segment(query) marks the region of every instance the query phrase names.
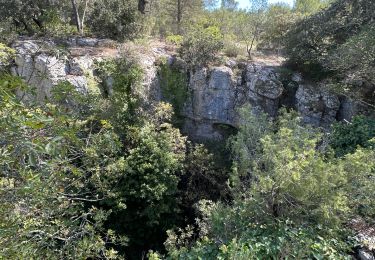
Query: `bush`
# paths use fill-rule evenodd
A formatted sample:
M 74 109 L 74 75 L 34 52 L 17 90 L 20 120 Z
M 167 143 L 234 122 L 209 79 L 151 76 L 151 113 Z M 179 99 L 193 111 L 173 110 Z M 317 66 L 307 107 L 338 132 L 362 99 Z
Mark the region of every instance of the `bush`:
M 168 251 L 168 255 L 167 259 L 240 259 L 240 260 L 265 259 L 349 259 L 350 247 L 353 246 L 350 240 L 346 241 L 346 237 L 340 232 L 333 230 L 323 230 L 321 227 L 313 228 L 305 226 L 297 226 L 288 221 L 271 224 L 258 224 L 236 225 L 230 228 L 237 229 L 236 236 L 225 236 L 226 229 L 230 227 L 225 227 L 225 223 L 212 223 L 211 221 L 215 221 L 212 217 L 209 221 L 209 226 L 216 225 L 216 228 L 222 228 L 222 236 L 211 235 L 202 238 L 195 243 L 189 248 L 187 244 L 173 243 L 174 241 L 179 242 L 180 238 L 173 233 L 170 234 L 167 246 Z M 228 207 L 226 211 L 221 212 L 222 216 L 214 216 L 219 221 L 222 219 L 228 219 L 223 214 L 229 214 L 230 209 Z M 188 237 L 184 232 L 181 237 Z
M 0 73 L 5 70 L 6 70 L 15 54 L 15 50 L 6 46 L 4 43 L 3 45 L 0 41 Z
M 375 137 L 375 120 L 373 119 L 362 116 L 357 116 L 349 123 L 341 122 L 334 124 L 332 134 L 330 138 L 330 143 L 334 150 L 335 150 L 336 156 L 340 157 L 346 154 L 355 152 L 358 146 L 365 147 L 369 147 L 372 145 L 370 140 Z
M 87 21 L 87 25 L 93 33 L 98 35 L 102 37 L 106 37 L 118 40 L 122 40 L 136 37 L 142 28 L 141 24 L 139 22 L 140 18 L 137 9 L 136 2 L 129 0 L 105 0 L 101 1 L 95 1 L 92 12 L 91 11 Z
M 367 149 L 358 149 L 353 153 L 339 159 L 335 158 L 328 153 L 324 153 L 316 148 L 321 139 L 321 135 L 318 131 L 302 125 L 299 118 L 293 113 L 282 112 L 277 122 L 271 124 L 262 113 L 258 124 L 256 115 L 242 111 L 241 126 L 237 137 L 230 139 L 235 162 L 233 174 L 237 180 L 232 190 L 234 198 L 230 203 L 203 201 L 198 202 L 199 216 L 197 223 L 199 232 L 195 232 L 191 227 L 175 232 L 170 231 L 168 239 L 165 244 L 171 259 L 282 259 L 286 258 L 301 259 L 349 259 L 350 250 L 354 245 L 351 232 L 345 228 L 347 222 L 359 214 L 371 221 L 375 215 L 374 194 L 373 189 L 375 177 L 375 150 L 371 146 Z M 199 238 L 194 242 L 195 233 L 199 234 Z
M 223 37 L 221 33 L 219 28 L 215 26 L 206 26 L 198 25 L 192 29 L 192 31 L 185 36 L 180 48 L 179 52 L 181 56 L 191 67 L 195 67 L 205 65 L 215 60 L 217 54 L 223 47 Z
M 116 258 L 116 252 L 111 248 L 110 243 L 122 243 L 112 230 L 105 229 L 103 225 L 111 211 L 96 207 L 95 203 L 112 196 L 110 191 L 120 173 L 121 167 L 121 159 L 119 155 L 122 145 L 111 127 L 103 121 L 99 123 L 92 119 L 82 120 L 75 114 L 66 113 L 66 109 L 55 104 L 27 107 L 11 93 L 19 79 L 11 80 L 9 78 L 5 81 L 1 81 L 0 96 L 0 144 L 0 224 L 2 231 L 0 235 L 0 254 L 3 258 L 10 259 L 20 258 L 73 259 L 99 258 L 104 255 Z
M 183 41 L 183 36 L 181 35 L 170 35 L 166 37 L 166 42 L 172 44 L 179 46 L 180 46 Z
M 373 15 L 375 8 L 372 0 L 338 0 L 327 9 L 305 19 L 298 23 L 289 30 L 285 37 L 286 51 L 290 63 L 310 75 L 317 77 L 327 76 L 327 73 L 337 70 L 340 75 L 346 76 L 348 71 L 345 67 L 359 64 L 355 69 L 361 70 L 362 65 L 357 62 L 368 58 L 369 54 L 372 58 L 374 54 L 368 51 L 373 51 L 373 33 L 371 29 L 374 26 Z M 372 79 L 371 72 L 366 75 Z M 365 66 L 369 63 L 365 61 Z M 356 23 L 352 23 L 355 19 Z
M 224 54 L 228 57 L 236 57 L 242 53 L 242 49 L 240 45 L 239 44 L 232 41 L 227 40 L 224 44 Z

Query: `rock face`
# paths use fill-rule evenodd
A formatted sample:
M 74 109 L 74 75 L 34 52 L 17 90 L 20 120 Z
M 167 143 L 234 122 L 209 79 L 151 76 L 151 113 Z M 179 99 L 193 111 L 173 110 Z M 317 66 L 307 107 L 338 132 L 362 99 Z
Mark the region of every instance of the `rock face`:
M 13 47 L 16 50 L 15 65 L 12 69 L 12 73 L 23 78 L 27 83 L 35 88 L 37 101 L 43 102 L 50 97 L 52 88 L 61 82 L 66 81 L 70 82 L 80 93 L 85 94 L 89 91 L 89 77 L 93 75 L 93 65 L 96 58 L 88 55 L 73 57 L 69 57 L 66 55 L 61 55 L 55 51 L 57 48 L 56 44 L 52 42 L 42 42 L 30 40 L 28 41 L 24 41 L 16 42 Z
M 269 66 L 259 63 L 240 64 L 232 62 L 227 62 L 226 66 L 206 68 L 201 68 L 190 74 L 189 83 L 190 96 L 185 105 L 183 114 L 186 118 L 184 130 L 192 139 L 219 139 L 223 137 L 221 126 L 238 128 L 238 116 L 237 109 L 248 103 L 256 110 L 261 110 L 273 117 L 277 116 L 278 111 L 282 105 L 297 110 L 301 116 L 304 123 L 323 128 L 329 127 L 335 120 L 346 120 L 350 121 L 352 117 L 364 109 L 360 105 L 348 98 L 339 96 L 330 92 L 324 83 L 314 83 L 305 81 L 299 73 L 293 73 L 286 82 L 279 72 L 280 68 L 276 66 Z
M 182 60 L 170 55 L 163 46 L 156 46 L 147 51 L 141 49 L 136 55 L 144 71 L 143 89 L 145 105 L 150 104 L 154 101 L 159 101 L 162 97 L 156 62 L 159 57 L 166 57 L 168 66 L 174 66 L 188 75 L 189 82 L 188 87 L 189 94 L 182 111 L 185 121 L 183 131 L 194 139 L 219 139 L 226 135 L 223 129 L 238 128 L 238 108 L 250 103 L 255 110 L 262 110 L 272 117 L 276 116 L 280 107 L 285 106 L 295 109 L 301 114 L 304 122 L 316 126 L 328 127 L 334 120 L 349 120 L 362 109 L 360 104 L 354 102 L 348 98 L 338 96 L 329 92 L 324 85 L 305 81 L 300 74 L 294 73 L 286 80 L 281 74 L 280 66 L 271 63 L 227 61 L 224 66 L 199 68 L 194 71 L 188 71 Z M 88 38 L 73 38 L 62 42 L 27 40 L 17 41 L 13 47 L 16 51 L 15 65 L 12 69 L 12 73 L 21 77 L 36 89 L 37 100 L 42 102 L 50 97 L 52 88 L 62 81 L 69 81 L 80 93 L 85 94 L 91 91 L 92 79 L 95 73 L 95 61 L 118 57 L 119 53 L 113 41 Z M 111 93 L 112 78 L 108 77 L 105 82 L 107 86 L 107 93 Z M 68 49 L 64 52 L 58 51 L 58 44 L 63 44 Z
M 192 135 L 193 137 L 204 138 L 219 138 L 221 134 L 214 130 L 214 124 L 224 124 L 233 125 L 235 102 L 235 89 L 236 85 L 233 77 L 233 73 L 231 69 L 227 67 L 215 67 L 211 69 L 202 68 L 191 74 L 189 82 L 190 97 L 186 103 L 184 114 L 188 119 L 185 125 L 185 131 Z
M 184 114 L 187 119 L 184 130 L 193 138 L 200 139 L 210 139 L 221 138 L 223 133 L 220 126 L 237 128 L 238 124 L 238 118 L 237 109 L 246 104 L 250 104 L 255 108 L 259 108 L 270 114 L 271 116 L 275 116 L 279 107 L 280 98 L 284 90 L 282 83 L 277 78 L 276 68 L 263 66 L 259 64 L 242 64 L 245 68 L 236 76 L 232 69 L 226 66 L 209 68 L 203 68 L 199 69 L 190 75 L 189 85 L 190 97 L 186 103 Z
M 74 38 L 62 41 L 21 40 L 14 43 L 12 47 L 16 50 L 16 55 L 14 65 L 11 70 L 12 74 L 19 76 L 25 80 L 28 84 L 35 88 L 36 97 L 24 95 L 24 93 L 17 93 L 26 100 L 36 100 L 41 103 L 50 98 L 52 88 L 60 83 L 65 81 L 70 82 L 81 94 L 86 94 L 92 91 L 101 91 L 95 83 L 95 62 L 104 60 L 105 59 L 116 58 L 120 56 L 120 51 L 116 48 L 116 43 L 110 40 L 90 38 Z M 154 97 L 160 96 L 158 83 L 157 70 L 155 63 L 157 55 L 140 53 L 138 59 L 144 71 L 144 78 L 142 83 L 147 93 Z M 111 87 L 113 83 L 113 79 L 109 77 L 105 81 L 108 94 L 112 92 Z M 65 46 L 64 51 L 60 51 L 59 45 Z M 142 98 L 149 101 L 149 96 Z
M 302 117 L 304 122 L 312 125 L 319 126 L 327 126 L 336 120 L 339 110 L 340 106 L 340 102 L 338 96 L 330 93 L 324 89 L 324 86 L 318 86 L 310 84 L 301 84 L 298 88 L 295 98 L 296 98 L 297 111 L 299 111 Z

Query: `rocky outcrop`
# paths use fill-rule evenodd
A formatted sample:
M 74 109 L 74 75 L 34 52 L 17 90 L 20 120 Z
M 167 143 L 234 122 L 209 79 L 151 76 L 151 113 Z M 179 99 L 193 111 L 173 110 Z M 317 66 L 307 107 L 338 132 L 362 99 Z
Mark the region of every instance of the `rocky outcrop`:
M 187 119 L 184 129 L 193 138 L 202 139 L 222 138 L 221 124 L 227 127 L 238 127 L 238 116 L 237 109 L 246 104 L 250 104 L 255 108 L 259 108 L 271 115 L 275 116 L 279 107 L 280 99 L 284 90 L 282 83 L 278 80 L 276 68 L 272 67 L 264 66 L 260 64 L 250 63 L 252 64 L 231 64 L 232 68 L 225 66 L 199 69 L 190 75 L 189 85 L 190 97 L 186 103 L 184 115 Z M 240 72 L 235 76 L 234 68 Z M 234 66 L 239 66 L 243 68 L 242 70 Z
M 93 56 L 85 55 L 73 57 L 61 52 L 59 53 L 55 42 L 44 42 L 32 40 L 18 41 L 12 46 L 16 51 L 16 55 L 12 72 L 13 74 L 21 77 L 30 85 L 34 87 L 37 101 L 43 102 L 50 97 L 52 88 L 61 82 L 66 81 L 71 83 L 80 93 L 85 94 L 89 92 L 89 77 L 93 77 L 93 65 L 95 60 L 100 58 Z M 30 99 L 35 97 L 26 96 L 24 97 Z
M 230 125 L 234 124 L 235 94 L 235 88 L 236 86 L 232 70 L 227 67 L 215 67 L 210 69 L 206 68 L 202 68 L 191 74 L 189 81 L 189 87 L 190 95 L 184 109 L 183 115 L 188 119 L 185 124 L 185 131 L 192 135 L 192 137 L 203 138 L 219 138 L 220 134 L 214 128 L 214 124 L 226 124 Z
M 112 40 L 89 38 L 72 38 L 65 40 L 32 40 L 34 39 L 16 41 L 12 46 L 16 51 L 14 65 L 11 69 L 12 74 L 19 76 L 35 89 L 36 96 L 32 95 L 26 95 L 22 92 L 17 93 L 25 100 L 36 100 L 39 102 L 44 102 L 50 98 L 53 87 L 64 81 L 71 83 L 80 93 L 86 94 L 92 91 L 99 92 L 98 86 L 95 82 L 95 63 L 101 60 L 119 57 L 124 50 L 120 50 L 116 48 L 116 43 Z M 155 62 L 158 56 L 163 54 L 157 51 L 151 53 L 135 52 L 144 72 L 144 78 L 142 83 L 145 90 L 141 93 L 149 93 L 153 97 L 160 96 L 159 91 L 157 72 L 157 68 Z M 113 83 L 113 79 L 109 77 L 105 80 L 106 92 L 111 93 L 111 87 Z M 130 46 L 123 46 L 126 51 L 129 51 Z M 149 96 L 143 98 L 148 101 Z
M 282 69 L 278 64 L 259 62 L 239 62 L 232 60 L 227 61 L 224 66 L 198 68 L 194 71 L 189 71 L 182 60 L 168 53 L 165 47 L 155 46 L 146 50 L 134 45 L 125 47 L 126 51 L 132 46 L 132 52 L 136 57 L 144 71 L 143 87 L 142 91 L 144 104 L 151 104 L 162 99 L 158 69 L 156 64 L 159 57 L 165 57 L 169 66 L 176 67 L 180 72 L 188 74 L 188 97 L 182 109 L 182 114 L 185 118 L 183 131 L 194 139 L 219 139 L 223 137 L 223 128 L 238 128 L 238 108 L 250 103 L 255 110 L 262 110 L 272 117 L 276 116 L 280 107 L 285 106 L 295 109 L 301 114 L 304 122 L 316 126 L 328 127 L 335 120 L 349 120 L 356 114 L 363 110 L 361 104 L 354 102 L 349 98 L 332 94 L 323 83 L 319 84 L 305 81 L 299 73 L 293 73 L 286 78 L 282 74 Z M 37 100 L 43 102 L 50 97 L 52 88 L 62 81 L 69 81 L 81 94 L 86 94 L 99 86 L 91 84 L 95 75 L 95 62 L 108 58 L 113 58 L 120 55 L 115 43 L 109 40 L 103 40 L 88 38 L 75 38 L 62 41 L 48 41 L 26 40 L 18 41 L 13 46 L 16 50 L 16 56 L 12 73 L 21 77 L 31 85 L 35 87 Z M 105 81 L 108 93 L 111 93 L 112 78 L 108 77 Z M 58 45 L 64 45 L 65 49 L 61 51 Z
M 331 93 L 323 86 L 319 85 L 310 84 L 306 83 L 307 84 L 302 83 L 298 88 L 295 98 L 296 98 L 296 107 L 302 118 L 305 123 L 317 126 L 328 126 L 336 120 L 339 110 L 340 106 L 340 102 L 338 96 Z
M 261 110 L 267 113 L 272 117 L 276 116 L 280 107 L 285 106 L 297 110 L 301 116 L 304 123 L 319 127 L 328 128 L 335 120 L 351 120 L 353 116 L 363 111 L 363 105 L 348 98 L 335 94 L 323 83 L 316 83 L 305 81 L 300 73 L 292 73 L 287 80 L 280 75 L 281 68 L 260 63 L 243 63 L 227 62 L 226 66 L 206 68 L 200 68 L 190 74 L 189 83 L 190 96 L 186 102 L 183 114 L 186 118 L 184 130 L 190 137 L 198 139 L 215 139 L 223 137 L 220 125 L 238 128 L 238 109 L 248 103 L 256 110 Z

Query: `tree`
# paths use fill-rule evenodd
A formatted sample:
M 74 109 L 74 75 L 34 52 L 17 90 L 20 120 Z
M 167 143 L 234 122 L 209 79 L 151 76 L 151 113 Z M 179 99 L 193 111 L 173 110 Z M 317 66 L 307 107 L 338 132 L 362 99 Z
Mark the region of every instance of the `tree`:
M 216 55 L 223 47 L 223 36 L 220 31 L 218 27 L 202 24 L 198 24 L 189 34 L 185 36 L 183 41 L 179 50 L 181 57 L 188 63 L 190 67 L 194 67 L 203 65 L 207 64 L 212 61 L 216 59 Z
M 49 11 L 57 7 L 57 5 L 47 0 L 38 1 L 34 0 L 28 0 L 24 1 L 20 0 L 0 0 L 0 14 L 3 19 L 10 18 L 14 24 L 17 28 L 25 30 L 28 34 L 32 35 L 34 33 L 35 29 L 40 30 L 44 29 L 46 14 Z
M 199 14 L 203 7 L 203 0 L 164 0 L 161 4 L 160 8 L 163 9 L 156 15 L 160 16 L 160 12 L 165 15 L 167 22 L 166 26 L 171 28 L 171 33 L 180 35 L 184 34 L 189 23 L 193 18 Z
M 262 47 L 280 50 L 283 46 L 283 39 L 286 34 L 290 28 L 294 25 L 294 23 L 298 21 L 299 17 L 297 13 L 293 12 L 292 8 L 286 4 L 281 3 L 277 4 L 270 4 L 266 12 L 266 17 L 264 25 L 264 31 L 260 37 L 260 43 Z
M 244 30 L 246 31 L 242 34 L 245 35 L 244 39 L 246 43 L 246 48 L 249 58 L 251 58 L 251 53 L 253 49 L 255 43 L 258 41 L 263 29 L 264 22 L 266 17 L 265 14 L 268 3 L 268 0 L 250 0 L 250 13 L 249 20 L 250 18 L 249 25 L 246 21 L 242 26 L 247 26 L 250 28 L 250 32 L 248 33 L 247 29 Z
M 0 227 L 2 231 L 0 235 L 0 255 L 5 258 L 99 258 L 106 257 L 115 258 L 117 254 L 108 243 L 118 244 L 124 241 L 116 236 L 113 231 L 104 228 L 103 224 L 110 212 L 97 207 L 98 202 L 113 196 L 110 191 L 121 168 L 121 157 L 117 156 L 121 148 L 121 143 L 111 127 L 103 121 L 99 124 L 93 120 L 81 121 L 78 113 L 69 113 L 69 109 L 49 103 L 44 106 L 27 107 L 16 98 L 13 92 L 24 84 L 20 79 L 8 77 L 1 78 L 0 103 L 1 110 L 0 125 L 2 130 L 0 134 L 1 145 L 0 150 L 0 202 Z M 71 85 L 62 84 L 70 98 L 77 95 Z
M 88 6 L 90 2 L 90 0 L 83 0 L 79 2 L 76 1 L 78 0 L 71 0 L 72 7 L 76 22 L 76 26 L 78 31 L 81 35 L 83 35 L 84 29 L 84 25 L 86 17 Z M 82 4 L 83 6 L 83 10 L 81 16 L 79 10 L 79 5 Z
M 238 8 L 238 2 L 235 0 L 221 0 L 221 8 L 223 9 L 232 10 L 232 11 Z
M 103 37 L 107 37 L 118 40 L 123 40 L 127 38 L 133 38 L 138 35 L 142 28 L 141 18 L 139 15 L 137 4 L 134 0 L 105 0 L 101 1 L 96 1 L 94 2 L 88 15 L 88 19 L 87 25 L 93 32 L 99 36 Z
M 328 5 L 328 4 L 333 1 L 327 0 L 296 0 L 295 5 L 295 10 L 306 16 L 315 13 Z

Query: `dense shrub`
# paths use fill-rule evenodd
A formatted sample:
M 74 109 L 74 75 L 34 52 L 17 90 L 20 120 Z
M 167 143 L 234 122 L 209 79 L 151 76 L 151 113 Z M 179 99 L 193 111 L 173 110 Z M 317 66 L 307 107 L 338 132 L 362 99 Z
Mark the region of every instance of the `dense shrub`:
M 179 46 L 180 46 L 183 41 L 183 36 L 181 35 L 170 35 L 166 37 L 166 42 L 169 43 Z
M 239 259 L 243 260 L 258 259 L 282 259 L 286 258 L 297 259 L 350 259 L 349 254 L 351 251 L 350 246 L 352 245 L 349 241 L 345 241 L 345 237 L 340 238 L 338 234 L 329 230 L 325 230 L 303 226 L 296 226 L 289 222 L 279 222 L 275 224 L 264 224 L 260 225 L 254 224 L 250 224 L 243 226 L 244 230 L 239 230 L 237 226 L 237 237 L 225 237 L 219 236 L 212 239 L 204 237 L 189 248 L 185 246 L 177 246 L 173 243 L 168 244 L 169 254 L 167 259 Z M 224 214 L 229 212 L 223 211 L 221 216 L 215 216 L 216 220 L 227 219 Z M 176 238 L 173 234 L 169 239 Z M 226 228 L 223 222 L 221 228 Z M 220 223 L 214 223 L 219 227 Z
M 234 42 L 230 40 L 226 40 L 224 43 L 224 54 L 228 57 L 236 57 L 244 52 L 244 48 L 237 43 Z
M 348 259 L 353 245 L 350 231 L 345 229 L 345 224 L 354 216 L 359 214 L 371 220 L 374 215 L 374 194 L 370 189 L 375 183 L 375 150 L 371 146 L 367 149 L 358 149 L 340 160 L 315 148 L 322 139 L 319 131 L 302 125 L 294 113 L 283 112 L 277 122 L 272 123 L 262 114 L 247 113 L 252 110 L 248 108 L 242 112 L 242 125 L 237 136 L 231 139 L 231 144 L 235 162 L 232 180 L 233 201 L 228 204 L 221 202 L 200 201 L 199 206 L 200 217 L 197 221 L 198 233 L 188 227 L 184 230 L 170 232 L 166 245 L 170 258 L 192 259 L 201 257 L 207 259 L 238 259 L 323 258 Z
M 0 235 L 1 255 L 7 258 L 27 257 L 64 258 L 114 258 L 119 254 L 138 258 L 143 250 L 150 248 L 160 249 L 167 229 L 172 228 L 179 220 L 179 198 L 177 188 L 184 168 L 185 156 L 185 138 L 169 124 L 171 109 L 163 105 L 152 115 L 148 115 L 140 108 L 139 85 L 142 73 L 138 66 L 126 60 L 118 60 L 101 64 L 99 74 L 106 72 L 114 78 L 113 91 L 109 97 L 105 98 L 98 96 L 83 96 L 77 92 L 73 86 L 64 81 L 53 89 L 50 103 L 29 107 L 23 104 L 13 94 L 18 88 L 24 88 L 24 83 L 18 78 L 14 78 L 8 75 L 1 80 L 0 104 L 1 108 L 0 125 L 2 130 L 0 134 L 0 153 L 1 217 L 0 226 L 3 231 Z M 127 240 L 129 247 L 125 247 Z M 18 247 L 22 244 L 22 250 Z
M 95 1 L 93 8 L 89 15 L 88 20 L 88 26 L 94 34 L 101 36 L 119 40 L 123 40 L 129 38 L 134 38 L 140 32 L 142 28 L 139 22 L 139 15 L 140 15 L 137 11 L 137 5 L 136 1 L 128 0 L 104 0 L 102 1 Z
M 357 55 L 353 56 L 353 47 L 347 46 L 346 48 L 344 44 L 349 45 L 357 38 L 361 36 L 355 36 L 366 28 L 371 28 L 374 24 L 372 17 L 375 10 L 371 0 L 338 0 L 332 4 L 329 8 L 303 20 L 291 29 L 286 36 L 286 52 L 289 58 L 290 63 L 310 74 L 317 76 L 329 70 L 341 69 L 329 66 L 331 57 L 334 61 L 338 51 L 342 53 L 346 58 L 343 64 L 357 64 Z M 361 47 L 355 50 L 359 56 L 364 55 L 366 58 L 370 53 L 365 54 L 367 50 L 371 49 L 371 42 L 366 43 L 362 42 Z M 341 73 L 347 72 L 345 68 Z
M 119 155 L 121 144 L 118 137 L 113 131 L 112 127 L 103 121 L 99 123 L 92 120 L 82 120 L 73 113 L 67 113 L 67 108 L 50 104 L 28 107 L 21 103 L 12 93 L 17 81 L 2 81 L 0 93 L 0 105 L 1 109 L 0 124 L 2 130 L 0 134 L 0 156 L 1 216 L 0 255 L 6 259 L 21 258 L 59 258 L 116 257 L 116 253 L 108 243 L 123 243 L 124 239 L 119 240 L 113 232 L 104 228 L 103 223 L 110 212 L 96 207 L 94 203 L 113 196 L 110 191 L 120 172 L 121 159 Z
M 370 140 L 375 137 L 375 120 L 373 119 L 362 116 L 355 116 L 351 122 L 341 122 L 334 124 L 330 140 L 331 145 L 335 151 L 337 156 L 342 156 L 346 154 L 355 152 L 358 146 L 365 147 L 365 148 L 371 146 L 372 144 Z
M 185 36 L 183 41 L 179 50 L 181 57 L 192 67 L 198 66 L 205 65 L 215 60 L 217 54 L 223 47 L 223 37 L 221 33 L 219 28 L 215 26 L 197 25 Z
M 0 73 L 5 73 L 10 64 L 12 59 L 13 58 L 15 54 L 15 50 L 6 46 L 6 45 L 0 42 Z

